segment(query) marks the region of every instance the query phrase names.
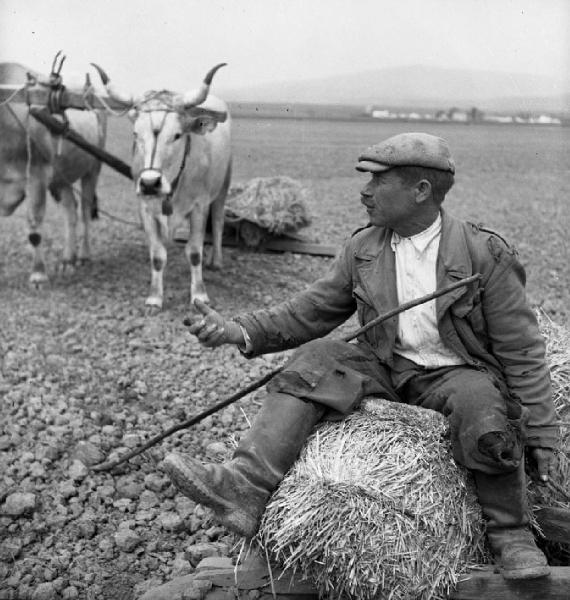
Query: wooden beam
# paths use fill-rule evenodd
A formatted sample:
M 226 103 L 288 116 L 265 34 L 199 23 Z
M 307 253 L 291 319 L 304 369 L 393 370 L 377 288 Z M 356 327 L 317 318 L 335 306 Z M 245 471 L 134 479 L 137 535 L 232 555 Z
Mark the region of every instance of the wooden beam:
M 456 590 L 449 595 L 449 600 L 570 600 L 570 567 L 552 567 L 550 576 L 544 578 L 521 580 L 507 580 L 499 573 L 495 573 L 491 568 L 471 571 L 466 578 L 458 583 Z
M 255 251 L 262 252 L 276 252 L 280 253 L 289 252 L 319 256 L 332 257 L 336 256 L 338 247 L 333 245 L 326 245 L 315 243 L 301 241 L 294 239 L 288 239 L 284 237 L 275 238 L 271 238 L 263 242 L 258 248 L 254 248 Z M 224 236 L 223 241 L 223 246 L 230 247 L 242 247 L 247 248 L 246 244 L 241 243 L 233 236 Z M 212 244 L 211 234 L 207 233 L 205 239 L 205 244 Z M 187 241 L 182 239 L 177 239 L 176 242 L 182 244 Z
M 548 541 L 570 544 L 570 509 L 550 507 L 540 507 L 533 512 L 545 537 Z M 570 587 L 568 596 L 570 599 Z
M 90 109 L 96 109 L 101 110 L 109 108 L 118 111 L 123 112 L 130 107 L 108 96 L 91 92 L 86 93 L 82 90 L 74 90 L 64 87 L 57 94 L 56 104 L 63 109 L 71 108 L 83 110 Z M 53 95 L 49 87 L 41 85 L 30 86 L 9 84 L 0 84 L 0 103 L 8 101 L 46 107 L 50 105 Z M 218 122 L 225 122 L 227 118 L 227 112 L 209 109 L 206 105 L 195 106 L 188 109 L 189 113 L 192 117 L 198 118 L 203 116 L 210 117 L 214 116 Z
M 40 109 L 32 105 L 30 112 L 34 118 L 35 118 L 46 127 L 55 135 L 59 135 L 69 140 L 81 148 L 129 179 L 133 179 L 130 166 L 118 158 L 101 148 L 92 144 L 75 131 L 62 122 L 51 115 L 48 110 L 44 108 Z
M 227 589 L 234 588 L 245 591 L 256 590 L 270 592 L 274 591 L 278 598 L 288 598 L 292 596 L 306 600 L 318 600 L 318 595 L 315 586 L 311 583 L 298 577 L 294 578 L 285 576 L 280 578 L 282 572 L 278 570 L 270 573 L 266 567 L 250 569 L 239 568 L 207 570 L 197 572 L 194 581 L 203 580 L 209 581 L 215 586 Z
M 551 575 L 543 578 L 526 580 L 505 580 L 501 574 L 495 572 L 490 568 L 470 571 L 464 580 L 459 582 L 456 589 L 448 595 L 449 600 L 568 600 L 570 596 L 570 567 L 553 567 Z M 195 580 L 209 580 L 215 587 L 224 589 L 235 588 L 239 590 L 250 590 L 271 591 L 270 576 L 267 569 L 238 569 L 207 571 L 196 573 Z M 277 598 L 287 599 L 293 597 L 311 600 L 318 598 L 315 587 L 305 580 L 284 578 L 279 580 L 280 571 L 273 572 L 274 588 Z
M 276 252 L 290 252 L 302 254 L 307 254 L 319 256 L 325 256 L 332 257 L 336 256 L 338 248 L 337 246 L 319 244 L 299 241 L 283 237 L 279 238 L 269 239 L 261 244 L 261 246 L 264 251 Z
M 108 107 L 114 110 L 125 111 L 125 105 L 107 96 L 95 95 L 91 93 L 86 95 L 81 91 L 68 89 L 64 87 L 59 95 L 58 102 L 62 108 L 91 109 L 89 108 L 102 109 Z M 53 95 L 49 87 L 39 85 L 28 87 L 24 85 L 13 85 L 0 84 L 0 102 L 10 101 L 42 106 L 48 106 L 52 95 Z

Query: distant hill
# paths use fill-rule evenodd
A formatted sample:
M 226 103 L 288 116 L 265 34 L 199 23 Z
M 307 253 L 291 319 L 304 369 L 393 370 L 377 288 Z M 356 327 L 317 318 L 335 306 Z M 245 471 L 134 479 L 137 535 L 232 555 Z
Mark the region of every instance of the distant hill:
M 544 110 L 553 111 L 570 111 L 570 89 L 564 89 L 555 81 L 546 77 L 515 73 L 409 66 L 348 74 L 318 79 L 280 82 L 230 89 L 220 89 L 217 93 L 231 102 L 300 103 L 390 106 L 396 106 L 412 108 L 419 106 L 430 109 L 451 107 L 468 108 L 475 106 L 483 110 L 500 111 Z

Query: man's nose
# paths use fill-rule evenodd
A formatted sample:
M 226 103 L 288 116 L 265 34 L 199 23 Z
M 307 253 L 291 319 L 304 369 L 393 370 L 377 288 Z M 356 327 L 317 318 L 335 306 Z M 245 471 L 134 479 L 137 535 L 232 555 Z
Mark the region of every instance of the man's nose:
M 372 197 L 373 195 L 370 188 L 369 184 L 366 184 L 361 190 L 360 194 L 362 200 Z

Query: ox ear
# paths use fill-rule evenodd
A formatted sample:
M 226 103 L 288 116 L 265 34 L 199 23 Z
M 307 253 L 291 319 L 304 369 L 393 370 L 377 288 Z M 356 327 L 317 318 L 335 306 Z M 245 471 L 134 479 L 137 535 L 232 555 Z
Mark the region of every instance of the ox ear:
M 208 116 L 202 116 L 191 119 L 189 128 L 191 132 L 200 135 L 204 135 L 214 130 L 217 126 L 218 122 L 216 118 Z

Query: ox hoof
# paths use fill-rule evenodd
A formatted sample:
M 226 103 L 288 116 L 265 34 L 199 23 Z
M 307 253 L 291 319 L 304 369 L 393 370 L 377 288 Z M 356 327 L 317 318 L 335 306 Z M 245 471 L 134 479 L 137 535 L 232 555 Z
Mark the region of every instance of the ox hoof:
M 161 313 L 161 308 L 157 306 L 146 305 L 144 309 L 144 316 L 147 317 L 152 317 L 156 316 Z
M 209 305 L 212 303 L 211 302 L 207 294 L 193 294 L 195 295 L 191 295 L 191 300 L 190 298 L 191 306 L 194 306 L 194 301 L 199 300 L 204 303 Z
M 76 270 L 77 262 L 76 257 L 69 259 L 63 259 L 58 263 L 57 268 L 58 273 L 64 276 L 70 276 L 74 274 Z
M 218 271 L 222 270 L 223 266 L 223 263 L 220 261 L 214 262 L 212 261 L 209 265 L 208 263 L 208 268 L 213 271 Z
M 155 314 L 159 312 L 162 308 L 163 303 L 161 298 L 154 296 L 149 296 L 145 302 L 145 309 L 147 314 Z
M 39 289 L 45 286 L 48 282 L 48 278 L 45 272 L 33 272 L 30 276 L 29 281 L 30 285 L 36 289 Z

